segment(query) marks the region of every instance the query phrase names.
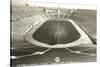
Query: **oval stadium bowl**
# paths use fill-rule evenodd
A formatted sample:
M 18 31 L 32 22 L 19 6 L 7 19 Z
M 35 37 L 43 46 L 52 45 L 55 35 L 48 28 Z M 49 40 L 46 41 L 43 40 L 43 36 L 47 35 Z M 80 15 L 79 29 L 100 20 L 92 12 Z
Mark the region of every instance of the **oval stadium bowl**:
M 31 32 L 30 30 L 27 34 L 24 35 L 24 39 L 34 45 L 43 47 L 52 48 L 62 48 L 71 47 L 83 44 L 89 44 L 89 43 L 91 44 L 92 42 L 86 33 L 76 24 L 77 22 L 72 21 L 74 20 L 68 19 L 48 19 L 44 21 L 39 21 L 39 23 L 35 22 L 38 24 L 32 26 Z

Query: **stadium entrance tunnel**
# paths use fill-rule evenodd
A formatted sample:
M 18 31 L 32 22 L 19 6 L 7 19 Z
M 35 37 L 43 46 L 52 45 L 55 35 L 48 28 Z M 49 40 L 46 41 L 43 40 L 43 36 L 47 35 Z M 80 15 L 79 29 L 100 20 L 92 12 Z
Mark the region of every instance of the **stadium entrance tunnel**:
M 81 35 L 80 34 L 70 21 L 64 20 L 60 20 L 52 19 L 54 20 L 49 20 L 45 21 L 45 23 L 40 26 L 32 35 L 33 38 L 38 41 L 42 43 L 45 43 L 49 45 L 53 45 L 60 44 L 58 45 L 62 44 L 65 44 L 73 42 L 79 39 Z

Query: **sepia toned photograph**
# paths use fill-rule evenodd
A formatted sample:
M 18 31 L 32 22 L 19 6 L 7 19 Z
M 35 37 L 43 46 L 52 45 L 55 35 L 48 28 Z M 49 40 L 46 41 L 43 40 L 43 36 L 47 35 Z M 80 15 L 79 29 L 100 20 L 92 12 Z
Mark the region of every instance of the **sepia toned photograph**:
M 80 5 L 61 4 L 57 3 L 39 2 L 27 0 L 11 0 L 10 7 L 10 30 L 11 28 L 10 35 L 11 35 L 10 38 L 11 39 L 10 46 L 10 53 L 11 67 L 19 67 L 28 66 L 43 65 L 62 64 L 82 63 L 96 62 L 97 61 L 96 58 L 97 58 L 96 53 L 97 46 L 96 44 L 97 40 L 96 33 L 97 35 L 96 29 L 97 25 L 95 24 L 97 23 L 96 16 L 96 6 L 82 5 L 78 6 Z

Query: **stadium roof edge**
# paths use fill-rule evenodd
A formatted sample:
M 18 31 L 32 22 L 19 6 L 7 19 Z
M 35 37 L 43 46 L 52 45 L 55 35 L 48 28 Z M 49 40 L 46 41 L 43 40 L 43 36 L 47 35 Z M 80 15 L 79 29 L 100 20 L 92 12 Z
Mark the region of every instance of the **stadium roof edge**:
M 47 8 L 60 8 L 73 9 L 82 9 L 95 10 L 97 9 L 97 6 L 96 5 L 92 5 L 80 4 L 66 4 L 68 3 L 64 4 L 60 3 L 56 3 L 42 2 L 29 2 L 25 3 L 28 4 L 30 6 L 42 7 Z
M 18 1 L 19 2 L 15 1 L 12 1 L 12 5 L 24 5 L 28 4 L 30 6 L 40 7 L 49 8 L 59 8 L 72 9 L 82 9 L 95 10 L 97 9 L 97 6 L 93 4 L 81 4 L 73 3 L 75 4 L 69 3 L 58 3 L 50 2 L 46 2 L 32 1 L 27 1 L 27 0 L 24 2 L 23 0 L 22 2 Z

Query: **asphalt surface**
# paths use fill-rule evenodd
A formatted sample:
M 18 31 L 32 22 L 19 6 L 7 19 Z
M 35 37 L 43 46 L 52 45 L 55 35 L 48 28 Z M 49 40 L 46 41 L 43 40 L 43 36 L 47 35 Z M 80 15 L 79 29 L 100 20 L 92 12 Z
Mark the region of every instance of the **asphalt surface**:
M 41 65 L 46 64 L 54 64 L 69 63 L 82 63 L 86 62 L 84 63 L 89 62 L 96 62 L 96 56 L 93 56 L 81 54 L 71 53 L 67 50 L 63 48 L 64 49 L 51 49 L 51 50 L 47 52 L 42 55 L 29 56 L 16 59 L 12 60 L 11 59 L 12 66 L 25 65 L 31 65 L 31 64 L 36 65 L 40 65 L 43 64 Z M 14 49 L 11 53 L 11 54 L 16 56 L 17 57 L 18 56 L 25 55 L 33 53 L 37 51 L 42 51 L 48 48 L 36 47 L 31 48 L 33 47 L 29 48 L 19 49 Z M 75 46 L 77 47 L 71 47 L 70 49 L 74 50 L 74 51 L 78 50 L 76 51 L 81 51 L 85 53 L 94 54 L 96 54 L 96 48 L 91 49 L 89 50 L 85 50 L 89 48 L 85 47 Z M 55 59 L 58 57 L 60 59 L 58 63 Z

